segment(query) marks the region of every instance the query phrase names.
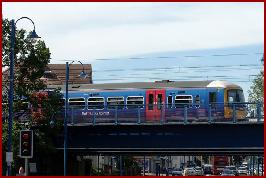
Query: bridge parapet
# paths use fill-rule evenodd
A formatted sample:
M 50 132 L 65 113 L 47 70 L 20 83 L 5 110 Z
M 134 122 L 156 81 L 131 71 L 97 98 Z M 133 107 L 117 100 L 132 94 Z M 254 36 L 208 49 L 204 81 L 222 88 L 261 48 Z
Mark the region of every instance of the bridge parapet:
M 264 123 L 264 103 L 250 103 L 246 102 L 244 103 L 213 103 L 206 106 L 193 103 L 179 103 L 175 105 L 167 105 L 163 104 L 159 105 L 121 105 L 97 105 L 93 106 L 81 105 L 73 105 L 69 106 L 67 120 L 69 125 L 88 125 L 111 124 L 117 125 L 120 124 L 158 124 L 162 125 L 167 124 L 189 124 L 200 123 L 204 124 L 226 123 L 232 124 L 243 123 L 247 123 L 251 124 L 256 123 Z M 59 118 L 64 119 L 63 111 L 56 117 Z M 149 112 L 149 108 L 153 108 L 152 112 Z

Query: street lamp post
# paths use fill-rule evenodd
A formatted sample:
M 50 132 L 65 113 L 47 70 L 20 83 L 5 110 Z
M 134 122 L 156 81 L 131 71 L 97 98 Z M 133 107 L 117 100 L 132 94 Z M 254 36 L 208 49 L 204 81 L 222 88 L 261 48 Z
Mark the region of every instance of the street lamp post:
M 68 175 L 67 174 L 67 146 L 68 130 L 67 126 L 68 110 L 68 90 L 69 74 L 69 66 L 75 61 L 73 61 L 69 64 L 70 63 L 66 62 L 66 71 L 65 92 L 65 106 L 64 123 L 64 176 Z M 79 61 L 78 62 L 82 64 L 83 69 L 79 76 L 85 79 L 87 76 L 87 74 L 85 73 L 83 64 Z
M 7 168 L 9 177 L 11 174 L 11 163 L 13 159 L 12 148 L 12 135 L 13 117 L 13 107 L 14 83 L 14 62 L 15 50 L 14 52 L 15 44 L 15 35 L 16 25 L 19 20 L 23 19 L 27 19 L 31 21 L 34 27 L 33 31 L 32 31 L 28 37 L 31 38 L 41 38 L 36 34 L 35 29 L 35 25 L 33 21 L 30 18 L 26 17 L 22 17 L 15 21 L 13 18 L 11 21 L 11 39 L 10 58 L 10 69 L 9 67 L 10 73 L 9 94 L 8 95 L 9 110 L 8 123 L 8 151 L 7 155 L 12 155 L 7 162 Z
M 69 64 L 70 63 L 66 62 L 66 76 L 65 97 L 65 110 L 64 127 L 64 176 L 68 175 L 67 174 L 67 137 L 68 139 L 67 134 L 67 126 L 68 110 L 68 88 L 69 72 Z

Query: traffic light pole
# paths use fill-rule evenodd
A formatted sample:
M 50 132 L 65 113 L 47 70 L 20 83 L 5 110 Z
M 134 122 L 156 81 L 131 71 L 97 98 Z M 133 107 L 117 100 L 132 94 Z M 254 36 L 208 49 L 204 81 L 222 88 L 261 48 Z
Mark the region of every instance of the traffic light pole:
M 28 165 L 29 167 L 28 158 L 25 158 L 25 176 L 28 176 L 29 175 L 28 170 L 29 170 Z

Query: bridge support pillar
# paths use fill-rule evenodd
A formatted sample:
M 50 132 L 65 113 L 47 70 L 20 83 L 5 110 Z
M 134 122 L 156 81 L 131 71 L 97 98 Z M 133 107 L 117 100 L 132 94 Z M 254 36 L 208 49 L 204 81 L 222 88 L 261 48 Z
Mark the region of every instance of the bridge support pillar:
M 123 176 L 123 162 L 121 154 L 120 157 L 120 176 Z
M 99 155 L 97 155 L 97 171 L 99 176 L 100 171 L 99 164 L 100 164 L 99 161 Z
M 145 161 L 145 155 L 143 158 L 143 176 L 145 176 L 145 171 L 146 169 L 145 164 L 146 166 Z

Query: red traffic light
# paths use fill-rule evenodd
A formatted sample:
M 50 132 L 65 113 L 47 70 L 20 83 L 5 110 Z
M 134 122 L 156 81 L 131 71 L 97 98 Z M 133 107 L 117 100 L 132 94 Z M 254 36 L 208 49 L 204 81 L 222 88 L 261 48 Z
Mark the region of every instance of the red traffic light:
M 29 134 L 27 133 L 25 133 L 22 135 L 23 139 L 29 139 Z

